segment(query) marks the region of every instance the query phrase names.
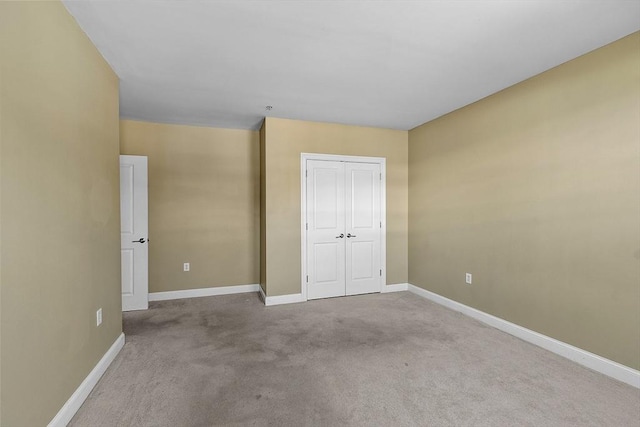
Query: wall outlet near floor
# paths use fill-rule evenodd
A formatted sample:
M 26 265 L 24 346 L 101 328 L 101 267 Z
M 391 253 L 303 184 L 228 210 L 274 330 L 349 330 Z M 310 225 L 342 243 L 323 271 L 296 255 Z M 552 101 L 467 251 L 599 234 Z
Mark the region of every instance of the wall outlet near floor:
M 183 271 L 187 272 L 190 271 L 190 263 L 184 263 L 183 266 Z
M 96 313 L 96 326 L 100 326 L 102 322 L 102 308 L 99 308 Z
M 472 284 L 472 274 L 470 273 L 466 273 L 466 275 L 465 280 L 467 284 Z

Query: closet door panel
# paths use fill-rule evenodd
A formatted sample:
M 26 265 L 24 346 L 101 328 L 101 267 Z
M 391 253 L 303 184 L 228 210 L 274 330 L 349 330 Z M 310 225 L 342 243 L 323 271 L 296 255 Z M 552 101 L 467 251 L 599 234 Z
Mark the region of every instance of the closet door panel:
M 345 227 L 344 162 L 308 160 L 307 165 L 307 247 L 307 298 L 311 299 L 332 297 L 345 295 L 345 243 L 344 231 Z
M 381 288 L 380 277 L 381 273 L 380 254 L 381 229 L 380 200 L 380 189 L 381 181 L 379 164 L 359 163 L 345 163 L 346 231 L 346 295 L 380 292 Z

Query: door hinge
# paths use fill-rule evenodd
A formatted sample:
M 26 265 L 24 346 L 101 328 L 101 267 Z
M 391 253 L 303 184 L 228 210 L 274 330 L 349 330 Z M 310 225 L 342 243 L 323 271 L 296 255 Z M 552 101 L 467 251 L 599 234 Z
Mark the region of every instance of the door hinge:
M 305 170 L 305 178 L 308 178 L 308 170 Z
M 382 223 L 380 220 L 380 228 L 382 228 Z
M 380 276 L 382 276 L 382 269 L 380 269 Z
M 306 281 L 308 284 L 308 274 L 306 277 Z
M 306 227 L 305 225 L 306 230 L 308 230 L 308 223 L 306 223 Z
M 380 172 L 379 176 L 380 182 L 382 179 L 382 175 Z

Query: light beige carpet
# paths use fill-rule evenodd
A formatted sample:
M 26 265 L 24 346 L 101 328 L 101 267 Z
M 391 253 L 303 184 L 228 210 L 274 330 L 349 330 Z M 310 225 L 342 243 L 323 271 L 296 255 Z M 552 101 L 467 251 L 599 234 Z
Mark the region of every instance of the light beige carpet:
M 125 346 L 70 424 L 74 426 L 209 426 L 217 425 L 286 426 L 590 426 L 640 426 L 640 391 L 409 293 L 405 292 L 330 299 L 284 306 L 264 307 L 255 293 L 152 303 L 148 311 L 128 313 L 124 315 Z

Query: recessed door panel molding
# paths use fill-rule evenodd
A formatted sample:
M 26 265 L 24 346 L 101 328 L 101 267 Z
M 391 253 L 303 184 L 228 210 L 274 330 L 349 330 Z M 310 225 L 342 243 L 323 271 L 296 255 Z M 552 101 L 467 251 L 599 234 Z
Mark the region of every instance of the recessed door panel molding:
M 342 252 L 339 248 L 340 244 L 334 242 L 330 243 L 319 243 L 314 245 L 314 264 L 324 266 L 320 269 L 316 269 L 316 276 L 314 282 L 317 283 L 336 282 L 342 272 L 340 256 Z
M 128 233 L 130 234 L 134 232 L 133 225 L 134 227 L 134 215 L 133 208 L 134 210 L 133 190 L 134 168 L 132 164 L 120 164 L 120 176 L 121 218 L 121 233 Z
M 374 180 L 378 180 L 378 174 L 368 168 L 364 170 L 357 168 L 350 168 L 350 182 L 351 206 L 352 218 L 351 229 L 364 228 L 372 228 L 374 223 L 375 201 L 374 193 L 376 190 Z
M 386 259 L 385 250 L 385 159 L 379 158 L 310 154 L 301 154 L 302 205 L 302 276 L 301 293 L 304 299 L 312 299 L 380 292 L 386 281 L 385 266 Z
M 341 195 L 338 194 L 341 183 L 342 176 L 339 176 L 338 170 L 334 167 L 325 167 L 319 166 L 312 169 L 313 173 L 312 182 L 314 186 L 313 191 L 314 198 L 313 209 L 314 218 L 313 223 L 315 229 L 325 229 L 334 230 L 339 226 L 338 217 L 340 213 L 338 202 Z
M 120 155 L 120 187 L 121 209 L 121 269 L 122 311 L 148 309 L 148 221 L 147 156 L 138 156 Z
M 372 241 L 362 241 L 358 242 L 351 242 L 351 255 L 350 259 L 351 265 L 351 274 L 348 278 L 348 280 L 353 281 L 373 279 L 377 279 L 377 269 L 376 271 L 377 264 L 375 256 L 375 250 L 376 242 Z
M 121 249 L 121 275 L 122 293 L 123 297 L 128 297 L 133 296 L 134 292 L 134 253 L 133 249 Z

